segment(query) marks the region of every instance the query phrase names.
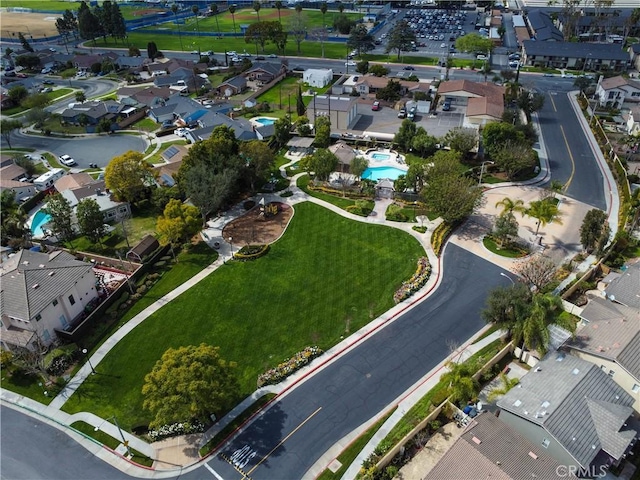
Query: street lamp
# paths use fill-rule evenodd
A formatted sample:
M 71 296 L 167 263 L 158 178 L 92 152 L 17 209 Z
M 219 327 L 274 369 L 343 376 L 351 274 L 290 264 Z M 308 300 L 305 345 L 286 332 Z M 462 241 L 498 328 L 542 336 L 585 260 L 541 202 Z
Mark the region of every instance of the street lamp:
M 90 360 L 90 358 L 91 357 L 87 356 L 87 360 L 89 365 L 91 368 L 92 374 L 95 375 L 96 373 L 96 372 Z M 85 347 L 84 349 L 83 347 L 82 352 L 85 355 L 87 355 L 88 351 Z
M 108 422 L 109 420 L 113 419 L 116 426 L 119 432 L 123 442 L 123 445 L 126 447 L 128 455 L 132 457 L 131 449 L 129 445 L 129 441 L 125 439 L 124 433 L 123 432 L 117 421 L 117 419 L 114 414 L 114 416 L 108 418 L 104 420 L 98 426 L 94 427 L 94 431 L 99 431 L 104 423 Z
M 492 165 L 496 162 L 490 161 L 483 161 L 481 165 L 481 169 L 479 178 L 479 182 L 478 185 L 481 185 L 482 181 L 483 174 L 484 172 L 484 168 L 486 164 L 490 164 Z
M 500 272 L 500 276 L 504 277 L 511 281 L 512 285 L 515 286 L 515 281 L 509 276 L 503 272 Z
M 232 244 L 233 237 L 231 236 L 229 236 L 228 241 L 229 239 L 230 247 L 230 251 L 231 249 L 230 256 L 230 260 L 234 259 L 233 258 L 233 242 Z

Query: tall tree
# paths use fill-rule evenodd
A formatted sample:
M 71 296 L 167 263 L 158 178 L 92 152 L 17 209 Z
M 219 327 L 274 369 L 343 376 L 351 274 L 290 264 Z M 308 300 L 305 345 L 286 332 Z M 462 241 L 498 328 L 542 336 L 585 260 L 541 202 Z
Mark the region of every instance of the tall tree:
M 111 189 L 119 200 L 131 202 L 135 202 L 141 199 L 147 190 L 153 184 L 153 171 L 150 165 L 144 158 L 140 152 L 128 151 L 122 155 L 115 157 L 110 161 L 105 170 L 105 180 L 107 188 Z
M 232 17 L 233 26 L 233 30 L 234 34 L 236 33 L 236 29 L 235 18 L 236 6 L 234 5 L 230 5 L 232 6 L 229 6 L 228 10 Z
M 59 34 L 63 36 L 66 40 L 69 35 L 76 35 L 78 30 L 78 24 L 77 20 L 75 16 L 71 10 L 68 9 L 64 11 L 63 16 L 56 19 L 56 28 Z
M 5 118 L 0 121 L 0 133 L 2 137 L 7 143 L 10 150 L 11 148 L 11 136 L 14 131 L 19 129 L 22 127 L 22 123 L 18 120 L 14 119 Z
M 545 286 L 552 282 L 555 277 L 557 268 L 554 262 L 548 257 L 541 255 L 531 257 L 516 267 L 517 272 L 523 280 L 534 287 L 537 291 L 541 291 Z
M 357 24 L 351 29 L 349 37 L 347 41 L 347 46 L 352 49 L 356 50 L 359 56 L 362 54 L 374 49 L 375 45 L 373 36 L 368 32 L 367 27 L 363 24 Z
M 296 110 L 299 117 L 304 115 L 305 111 L 306 111 L 306 107 L 303 100 L 302 94 L 302 90 L 300 85 L 298 85 L 298 89 L 296 101 Z
M 274 125 L 275 132 L 274 137 L 279 146 L 285 146 L 291 137 L 291 132 L 292 126 L 290 116 L 286 114 L 286 116 L 277 120 Z
M 329 148 L 331 141 L 330 137 L 331 131 L 331 123 L 328 117 L 320 116 L 322 117 L 317 117 L 314 125 L 315 131 L 315 139 L 314 143 L 317 147 L 322 148 Z
M 562 224 L 562 221 L 560 217 L 560 212 L 557 205 L 553 201 L 547 200 L 540 200 L 531 202 L 525 212 L 526 215 L 537 220 L 537 224 L 535 234 L 536 235 L 538 234 L 540 226 L 545 226 L 550 223 Z
M 524 215 L 526 209 L 524 205 L 524 201 L 520 199 L 513 200 L 509 197 L 505 197 L 494 205 L 497 207 L 502 207 L 502 213 L 509 213 L 516 212 L 520 213 Z
M 260 15 L 259 13 L 261 9 L 261 5 L 260 1 L 256 0 L 255 2 L 254 0 L 252 7 L 256 13 L 258 22 L 260 22 Z
M 412 43 L 416 41 L 416 37 L 414 31 L 411 29 L 406 21 L 402 20 L 395 24 L 389 33 L 387 44 L 385 49 L 386 53 L 396 51 L 398 60 L 400 59 L 401 53 L 403 51 L 409 51 L 411 47 Z
M 310 173 L 315 171 L 315 176 L 317 180 L 324 181 L 328 180 L 330 174 L 335 171 L 339 163 L 337 156 L 327 149 L 317 149 L 312 155 L 305 157 L 301 160 L 301 168 Z
M 82 1 L 78 9 L 78 29 L 81 38 L 85 40 L 92 40 L 95 46 L 95 39 L 101 35 L 102 27 L 98 19 L 88 6 L 85 1 Z
M 480 53 L 488 55 L 493 49 L 494 45 L 491 39 L 486 38 L 476 33 L 469 33 L 469 34 L 459 37 L 455 42 L 456 49 L 462 52 L 475 54 L 476 53 Z
M 428 134 L 426 130 L 422 127 L 418 127 L 414 136 L 411 143 L 411 146 L 414 152 L 423 157 L 428 157 L 434 154 L 438 149 L 439 139 L 435 137 Z
M 322 15 L 322 31 L 325 32 L 327 27 L 325 18 L 328 7 L 326 2 L 321 2 L 320 7 L 320 11 Z M 321 55 L 323 59 L 325 56 L 324 43 L 324 39 L 325 35 L 324 34 L 320 37 L 321 41 Z
M 252 43 L 256 45 L 256 55 L 260 54 L 258 53 L 258 47 L 260 47 L 260 51 L 264 52 L 266 42 L 270 39 L 271 33 L 270 22 L 256 22 L 249 25 L 245 32 L 245 43 Z M 275 23 L 279 25 L 276 21 Z
M 0 245 L 18 248 L 26 245 L 26 238 L 29 233 L 25 227 L 26 215 L 20 206 L 16 201 L 14 192 L 8 188 L 0 193 Z
M 183 243 L 187 243 L 200 229 L 202 225 L 199 211 L 197 207 L 183 203 L 177 199 L 171 199 L 164 208 L 163 215 L 158 218 L 156 228 L 161 238 L 163 244 L 171 244 L 172 248 L 176 245 Z
M 581 243 L 586 252 L 590 253 L 595 252 L 601 254 L 609 238 L 610 230 L 606 213 L 598 209 L 593 209 L 588 211 L 583 220 L 580 230 L 580 235 Z
M 196 346 L 190 346 L 168 349 L 157 362 L 150 373 L 146 375 L 142 390 L 143 398 L 143 408 L 150 411 L 154 417 L 150 424 L 151 428 L 158 428 L 164 425 L 196 419 L 202 422 L 208 422 L 210 413 L 222 413 L 232 404 L 239 392 L 239 385 L 234 371 L 235 363 L 226 361 L 220 357 L 219 348 L 203 344 Z
M 515 325 L 522 322 L 529 314 L 529 306 L 531 299 L 531 292 L 527 285 L 518 282 L 507 287 L 499 287 L 491 290 L 485 301 L 485 307 L 481 312 L 481 316 L 485 322 L 494 324 L 508 331 L 510 336 Z
M 156 57 L 158 53 L 158 49 L 155 42 L 152 41 L 147 43 L 147 51 L 148 57 L 151 61 L 152 60 Z
M 210 6 L 210 10 L 211 14 L 215 17 L 217 32 L 218 35 L 220 35 L 219 21 L 218 18 L 218 6 L 214 3 L 213 2 Z
M 447 384 L 447 391 L 451 402 L 461 405 L 465 405 L 470 400 L 476 397 L 479 391 L 479 383 L 472 378 L 479 366 L 477 362 L 463 363 L 458 363 L 451 361 L 447 363 L 447 371 L 442 375 L 441 380 L 444 384 Z
M 196 27 L 198 40 L 198 54 L 200 51 L 200 47 L 199 43 L 200 39 L 199 20 L 198 21 L 199 11 L 199 7 L 196 5 L 192 5 L 191 10 L 194 15 L 196 23 Z
M 199 209 L 203 222 L 210 213 L 218 211 L 228 202 L 236 191 L 238 182 L 240 177 L 240 170 L 239 166 L 235 168 L 227 168 L 218 172 L 202 163 L 198 163 L 190 168 L 183 174 L 181 174 L 181 187 L 194 205 Z
M 33 53 L 34 51 L 33 47 L 30 45 L 28 41 L 22 33 L 23 32 L 19 32 L 18 35 L 19 41 L 20 41 L 22 45 L 24 50 L 28 51 Z
M 290 19 L 289 24 L 289 32 L 293 37 L 297 47 L 297 53 L 301 55 L 301 44 L 306 37 L 309 25 L 308 18 L 306 14 L 299 13 Z
M 444 138 L 445 143 L 447 143 L 451 149 L 460 153 L 465 156 L 474 148 L 475 148 L 478 142 L 478 137 L 476 131 L 468 128 L 456 127 L 447 133 Z
M 283 7 L 283 3 L 281 0 L 277 0 L 274 4 L 274 5 L 278 12 L 278 20 L 282 25 L 281 15 L 281 11 Z
M 260 180 L 265 178 L 268 173 L 275 164 L 275 155 L 272 149 L 265 142 L 258 140 L 251 140 L 253 141 L 243 142 L 240 146 L 240 156 L 244 161 L 246 176 L 249 180 L 251 191 L 255 193 L 255 183 Z
M 106 232 L 103 215 L 97 202 L 91 198 L 85 198 L 79 202 L 76 208 L 76 215 L 79 229 L 81 234 L 86 236 L 94 243 L 99 242 Z
M 123 15 L 117 2 L 113 1 L 111 6 L 112 14 L 112 33 L 113 37 L 117 40 L 123 40 L 127 37 L 126 30 L 126 23 Z
M 171 7 L 171 10 L 174 15 L 174 21 L 178 28 L 178 33 L 180 44 L 181 51 L 184 51 L 183 43 L 182 42 L 181 29 L 180 24 L 177 18 L 177 14 L 179 10 L 178 4 L 174 3 Z M 235 27 L 234 29 L 234 34 L 235 32 Z
M 494 226 L 493 233 L 498 239 L 501 247 L 511 238 L 517 236 L 518 232 L 518 224 L 512 212 L 505 212 L 500 215 L 497 218 Z
M 349 169 L 351 174 L 359 178 L 361 178 L 362 175 L 369 166 L 368 160 L 362 156 L 356 156 L 352 161 Z
M 48 197 L 46 206 L 43 210 L 52 217 L 50 222 L 51 228 L 54 235 L 63 241 L 70 241 L 74 235 L 74 231 L 72 223 L 72 217 L 73 211 L 70 203 L 61 194 L 57 193 Z
M 492 157 L 498 167 L 505 171 L 509 179 L 513 180 L 521 171 L 534 168 L 537 164 L 538 160 L 534 150 L 527 144 L 521 141 L 508 140 L 502 144 L 501 148 L 493 152 Z

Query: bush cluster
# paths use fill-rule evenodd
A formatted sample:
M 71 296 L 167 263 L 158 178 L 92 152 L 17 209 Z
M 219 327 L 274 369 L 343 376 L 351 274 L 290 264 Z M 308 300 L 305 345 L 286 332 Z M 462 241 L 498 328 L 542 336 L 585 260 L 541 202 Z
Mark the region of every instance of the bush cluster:
M 267 243 L 267 245 L 247 245 L 243 247 L 236 253 L 234 253 L 233 258 L 240 260 L 253 260 L 261 257 L 268 253 L 270 247 Z
M 293 373 L 309 363 L 315 358 L 324 352 L 317 346 L 309 346 L 297 353 L 292 357 L 283 361 L 275 367 L 258 376 L 257 384 L 258 388 L 267 385 L 278 383 Z
M 444 222 L 439 225 L 435 229 L 431 238 L 431 245 L 433 249 L 436 256 L 440 256 L 441 251 L 444 244 L 446 240 L 451 233 L 453 229 L 453 225 Z
M 416 271 L 412 277 L 408 281 L 404 282 L 394 295 L 394 299 L 395 303 L 399 303 L 409 297 L 418 290 L 426 283 L 430 276 L 431 271 L 431 267 L 427 257 L 421 257 L 418 261 L 418 266 Z
M 155 430 L 149 430 L 148 435 L 153 442 L 165 438 L 180 435 L 202 432 L 205 430 L 205 424 L 196 419 L 190 422 L 184 422 L 165 425 Z

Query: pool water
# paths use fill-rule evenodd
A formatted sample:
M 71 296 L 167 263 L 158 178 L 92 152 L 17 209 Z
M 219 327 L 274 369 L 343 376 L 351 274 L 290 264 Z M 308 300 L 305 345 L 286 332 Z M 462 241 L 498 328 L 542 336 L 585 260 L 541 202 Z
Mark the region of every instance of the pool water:
M 255 119 L 256 122 L 261 124 L 262 125 L 271 125 L 275 123 L 275 121 L 274 119 L 264 118 L 259 118 Z
M 364 172 L 362 176 L 363 179 L 367 179 L 375 181 L 382 179 L 386 179 L 395 180 L 401 175 L 406 175 L 406 171 L 395 167 L 368 167 Z
M 41 210 L 39 210 L 34 216 L 30 227 L 32 236 L 35 237 L 44 237 L 46 233 L 41 228 L 51 221 L 51 216 L 47 213 L 46 213 Z
M 374 153 L 370 155 L 373 160 L 380 160 L 378 161 L 388 160 L 392 157 L 391 156 L 390 154 L 380 153 Z

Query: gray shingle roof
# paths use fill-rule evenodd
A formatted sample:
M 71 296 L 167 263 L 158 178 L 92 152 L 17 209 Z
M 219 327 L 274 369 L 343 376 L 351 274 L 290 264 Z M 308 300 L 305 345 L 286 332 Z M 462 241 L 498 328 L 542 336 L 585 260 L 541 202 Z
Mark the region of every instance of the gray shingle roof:
M 560 41 L 564 40 L 562 32 L 555 27 L 552 20 L 547 13 L 539 10 L 530 10 L 527 17 L 532 28 L 535 36 L 538 41 L 545 41 L 549 40 Z
M 612 281 L 606 289 L 607 296 L 622 304 L 633 308 L 640 309 L 640 262 L 628 266 L 626 270 L 617 278 Z
M 74 256 L 63 251 L 54 252 L 50 254 L 22 250 L 13 257 L 3 263 L 0 271 L 1 279 L 0 302 L 0 314 L 24 320 L 30 320 L 45 308 L 55 299 L 64 294 L 83 276 L 92 269 L 92 265 L 76 260 Z
M 247 84 L 247 81 L 245 77 L 241 76 L 235 76 L 221 83 L 217 88 L 221 88 L 225 85 L 229 85 L 238 89 L 246 88 Z
M 629 61 L 629 54 L 621 49 L 621 46 L 617 44 L 596 44 L 592 43 L 556 42 L 543 42 L 531 40 L 524 40 L 523 45 L 527 56 L 535 55 L 536 56 L 559 56 L 571 58 L 591 58 L 597 60 L 614 60 Z
M 481 414 L 475 418 L 457 441 L 434 467 L 424 478 L 431 480 L 474 479 L 486 478 L 519 480 L 529 478 L 556 480 L 558 476 L 556 472 L 559 463 L 540 447 L 535 446 L 502 421 L 491 414 Z
M 592 298 L 582 312 L 581 317 L 590 322 L 578 330 L 574 338 L 566 342 L 567 347 L 614 361 L 618 361 L 623 352 L 628 351 L 629 345 L 640 332 L 640 311 L 619 304 L 602 298 Z
M 255 62 L 250 69 L 243 73 L 243 75 L 247 75 L 258 70 L 262 70 L 274 76 L 278 74 L 282 68 L 282 64 L 277 64 L 269 62 Z
M 618 356 L 617 362 L 626 369 L 635 379 L 640 380 L 640 333 L 637 333 L 633 339 L 632 339 Z
M 508 392 L 498 403 L 499 407 L 544 428 L 571 454 L 582 467 L 588 467 L 602 450 L 617 458 L 614 454 L 620 451 L 622 445 L 627 446 L 636 433 L 625 427 L 621 427 L 633 412 L 631 407 L 635 399 L 618 385 L 603 371 L 595 365 L 576 357 L 559 353 L 557 355 L 539 362 L 536 367 L 522 378 L 520 384 Z

